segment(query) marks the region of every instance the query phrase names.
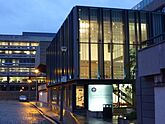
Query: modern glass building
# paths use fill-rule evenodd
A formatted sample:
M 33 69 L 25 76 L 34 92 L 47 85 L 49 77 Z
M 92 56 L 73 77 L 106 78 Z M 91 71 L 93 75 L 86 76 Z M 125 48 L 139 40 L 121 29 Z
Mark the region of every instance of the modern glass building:
M 44 41 L 44 44 L 46 48 L 48 46 L 55 35 L 54 33 L 45 33 L 23 32 L 23 34 L 21 35 L 0 35 L 0 93 L 0 99 L 18 99 L 19 94 L 21 93 L 26 94 L 29 90 L 29 85 L 28 80 L 30 79 L 32 82 L 30 86 L 31 91 L 34 91 L 35 94 L 35 88 L 36 90 L 35 84 L 36 80 L 39 83 L 44 83 L 46 78 L 46 74 L 42 74 L 36 75 L 35 70 L 35 64 L 37 57 L 36 52 L 37 54 L 37 49 Z
M 146 40 L 156 35 L 161 31 L 165 31 L 165 27 L 162 22 L 165 20 L 164 15 L 160 13 L 155 13 L 143 11 L 139 11 L 119 9 L 105 8 L 93 7 L 76 6 L 72 10 L 60 28 L 47 50 L 47 63 L 48 71 L 47 80 L 49 92 L 48 98 L 49 102 L 60 106 L 61 94 L 61 87 L 64 87 L 64 108 L 70 109 L 71 111 L 84 110 L 88 110 L 88 112 L 102 112 L 104 104 L 112 104 L 115 113 L 115 108 L 132 107 L 134 106 L 134 86 L 136 75 L 136 53 L 138 49 L 144 47 L 141 45 L 142 41 Z

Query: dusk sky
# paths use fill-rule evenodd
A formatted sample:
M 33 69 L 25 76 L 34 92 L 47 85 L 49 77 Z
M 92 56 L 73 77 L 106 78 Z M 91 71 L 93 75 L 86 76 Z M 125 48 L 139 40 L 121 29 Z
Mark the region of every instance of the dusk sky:
M 20 34 L 23 32 L 49 32 L 53 33 L 57 32 L 59 28 L 73 7 L 73 6 L 78 5 L 92 6 L 96 6 L 114 8 L 127 8 L 127 9 L 131 8 L 139 2 L 142 0 L 0 0 L 0 34 Z

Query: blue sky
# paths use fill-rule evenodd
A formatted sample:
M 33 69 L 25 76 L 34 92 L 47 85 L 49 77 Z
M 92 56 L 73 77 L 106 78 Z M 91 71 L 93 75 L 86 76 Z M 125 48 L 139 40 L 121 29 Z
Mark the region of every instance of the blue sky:
M 69 13 L 73 6 L 77 5 L 96 6 L 106 7 L 115 8 L 127 8 L 127 9 L 131 8 L 139 2 L 142 0 L 0 0 L 0 34 L 20 34 L 23 32 L 57 32 L 59 28 Z

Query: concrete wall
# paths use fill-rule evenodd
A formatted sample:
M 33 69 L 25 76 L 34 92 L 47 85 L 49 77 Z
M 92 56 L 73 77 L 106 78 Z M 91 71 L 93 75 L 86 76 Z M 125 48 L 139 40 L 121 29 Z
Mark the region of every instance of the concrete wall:
M 160 69 L 161 69 L 165 68 L 165 43 L 161 43 L 161 44 L 154 46 L 153 46 L 148 49 L 144 49 L 140 51 L 139 50 L 138 57 L 138 75 L 139 77 L 144 76 L 159 74 L 160 74 Z
M 138 77 L 136 82 L 136 86 L 137 106 L 137 110 L 138 124 L 164 124 L 165 120 L 163 120 L 163 119 L 165 115 L 165 99 L 164 101 L 165 88 L 163 87 L 155 87 L 155 82 L 154 77 L 160 75 L 162 81 L 163 79 L 164 81 L 164 71 L 163 71 L 165 67 L 165 43 L 162 42 L 162 43 L 152 46 L 148 48 L 142 49 L 138 54 Z
M 155 11 L 156 10 L 159 8 L 161 8 L 164 4 L 165 6 L 165 1 L 163 0 L 152 0 L 154 1 L 149 4 L 150 5 L 145 6 L 143 10 Z
M 154 86 L 153 81 L 154 83 L 153 79 L 154 80 L 153 78 L 143 78 L 139 79 L 136 85 L 137 89 L 136 88 L 137 94 L 136 92 L 137 100 L 137 112 L 138 120 L 138 124 L 154 124 L 155 112 L 154 94 Z
M 155 124 L 164 124 L 165 122 L 165 101 L 164 97 L 165 91 L 165 87 L 155 87 L 154 91 L 155 89 Z

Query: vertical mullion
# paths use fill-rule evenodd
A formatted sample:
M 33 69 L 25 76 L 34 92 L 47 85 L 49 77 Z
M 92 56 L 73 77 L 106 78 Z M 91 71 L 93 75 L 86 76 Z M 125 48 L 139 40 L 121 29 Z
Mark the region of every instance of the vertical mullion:
M 89 13 L 88 17 L 89 25 L 89 44 L 88 42 L 89 46 L 88 45 L 89 48 L 89 79 L 91 79 L 91 21 L 90 14 L 91 16 L 90 9 L 89 7 L 88 9 L 88 13 Z
M 103 19 L 104 14 L 104 10 L 102 8 L 101 14 L 102 14 L 101 18 L 102 32 L 102 36 L 101 49 L 102 47 L 101 51 L 101 55 L 102 57 L 100 61 L 101 61 L 100 69 L 102 70 L 101 73 L 101 78 L 105 79 L 105 78 L 104 74 L 105 75 L 104 71 L 105 71 L 104 67 L 105 69 L 104 62 L 104 17 Z M 102 66 L 101 67 L 101 65 L 102 65 Z
M 139 41 L 138 41 L 140 44 L 140 50 L 142 47 L 142 42 L 141 29 L 141 12 L 138 12 L 138 22 L 139 26 L 138 24 L 139 28 Z
M 108 11 L 110 12 L 110 34 L 111 32 L 110 36 L 111 34 L 110 39 L 110 51 L 111 57 L 110 55 L 111 63 L 111 78 L 113 79 L 114 78 L 113 71 L 113 36 L 112 23 L 112 10 Z
M 77 44 L 77 48 L 79 52 L 80 52 L 80 30 L 79 32 L 80 26 L 80 19 L 79 21 L 80 16 L 79 11 L 79 7 L 76 8 L 77 18 L 77 31 L 78 33 L 77 34 L 78 38 L 76 40 Z M 78 62 L 77 66 L 78 64 L 77 71 L 78 71 L 76 77 L 76 78 L 80 78 L 78 79 L 82 78 L 80 76 L 80 63 L 81 59 L 80 61 L 81 57 L 80 59 L 80 54 L 81 53 L 76 53 L 78 54 L 78 61 L 76 62 Z M 71 54 L 74 56 L 74 52 Z M 71 31 L 72 29 L 73 29 L 72 27 Z M 72 17 L 72 19 L 73 19 L 73 18 Z M 72 32 L 73 32 L 74 31 L 72 31 Z M 74 58 L 74 59 L 75 59 L 76 58 Z M 73 61 L 74 61 L 74 60 L 73 59 Z
M 125 30 L 122 32 L 126 33 L 123 35 L 125 36 L 124 39 L 124 46 L 123 44 L 124 50 L 123 54 L 124 56 L 124 72 L 126 75 L 127 76 L 123 78 L 128 78 L 129 80 L 130 76 L 130 70 L 129 63 L 130 59 L 129 54 L 129 47 L 130 49 L 129 44 L 129 15 L 127 9 L 126 12 L 125 10 L 123 14 L 122 12 L 124 19 L 123 17 L 124 26 L 123 30 Z

